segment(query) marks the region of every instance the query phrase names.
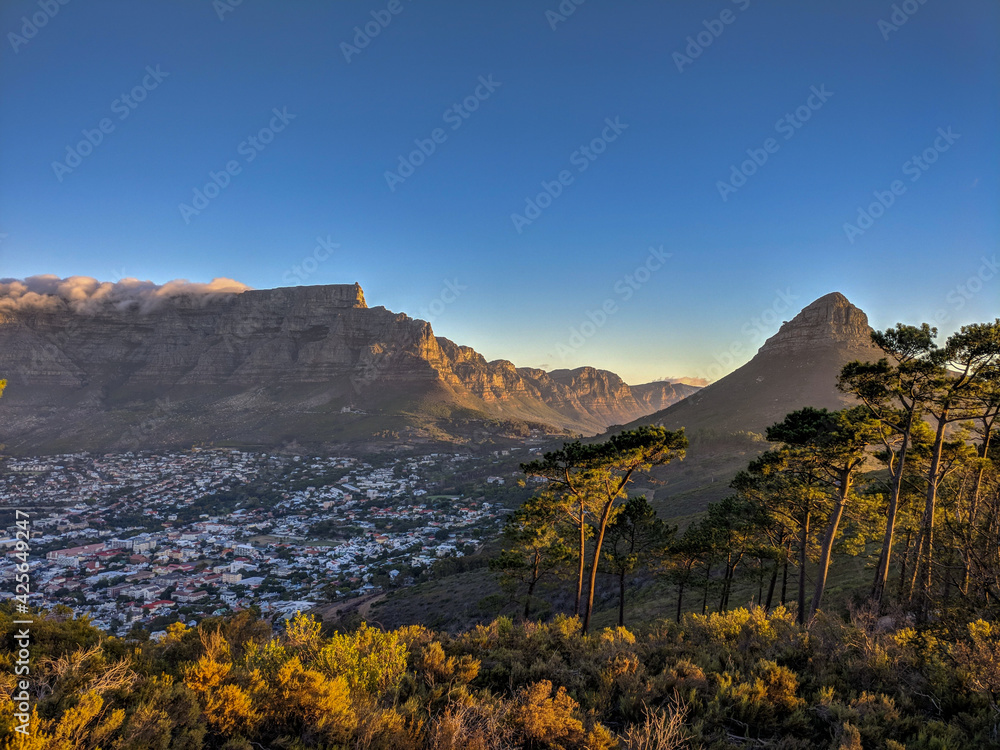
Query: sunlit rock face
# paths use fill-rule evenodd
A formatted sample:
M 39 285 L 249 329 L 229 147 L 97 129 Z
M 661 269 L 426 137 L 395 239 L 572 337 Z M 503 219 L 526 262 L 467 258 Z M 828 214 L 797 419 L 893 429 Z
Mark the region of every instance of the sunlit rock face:
M 488 362 L 474 350 L 435 336 L 429 323 L 378 307 L 369 308 L 359 284 L 248 290 L 237 284 L 115 288 L 44 280 L 30 293 L 19 287 L 0 301 L 0 376 L 10 383 L 0 406 L 0 441 L 15 451 L 167 446 L 221 440 L 267 444 L 292 440 L 319 442 L 381 432 L 396 434 L 396 421 L 460 418 L 518 420 L 591 434 L 650 413 L 697 390 L 684 384 L 654 383 L 632 389 L 615 374 L 593 368 L 547 372 L 500 360 Z M 364 420 L 389 422 L 384 430 L 364 428 Z
M 833 347 L 842 347 L 864 353 L 872 353 L 875 349 L 870 338 L 871 331 L 866 313 L 851 304 L 843 294 L 835 292 L 818 299 L 803 309 L 790 321 L 785 323 L 777 333 L 766 341 L 759 351 L 765 353 L 800 352 L 814 346 Z

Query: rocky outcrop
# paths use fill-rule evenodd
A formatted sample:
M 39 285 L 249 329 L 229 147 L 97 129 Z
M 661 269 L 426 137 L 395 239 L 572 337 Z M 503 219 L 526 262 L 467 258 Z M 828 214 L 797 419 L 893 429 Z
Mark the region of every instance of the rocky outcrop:
M 90 300 L 84 309 L 54 295 L 0 307 L 0 375 L 10 382 L 0 406 L 0 441 L 15 451 L 134 447 L 221 440 L 267 444 L 285 440 L 316 442 L 381 432 L 397 434 L 399 423 L 452 424 L 456 419 L 497 419 L 536 423 L 591 434 L 650 412 L 666 399 L 682 397 L 683 391 L 649 383 L 638 400 L 628 385 L 611 372 L 590 368 L 549 373 L 499 360 L 488 362 L 472 349 L 435 336 L 429 323 L 378 307 L 368 308 L 361 288 L 357 284 L 255 290 L 197 296 L 180 294 L 141 308 L 126 302 Z
M 834 292 L 819 298 L 799 312 L 791 321 L 786 323 L 762 345 L 760 352 L 777 354 L 802 352 L 815 347 L 835 347 L 860 348 L 866 351 L 872 348 L 870 337 L 871 330 L 865 313 L 850 303 L 842 293 Z

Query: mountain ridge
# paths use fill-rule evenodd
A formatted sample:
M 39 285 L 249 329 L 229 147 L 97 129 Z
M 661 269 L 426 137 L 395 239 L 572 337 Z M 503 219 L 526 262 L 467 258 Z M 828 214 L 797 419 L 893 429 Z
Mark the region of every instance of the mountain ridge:
M 457 429 L 470 442 L 469 424 L 503 423 L 521 433 L 525 430 L 594 434 L 667 405 L 697 390 L 694 386 L 648 383 L 638 389 L 639 399 L 617 374 L 591 367 L 549 372 L 517 367 L 505 360 L 486 361 L 477 351 L 434 335 L 430 323 L 379 307 L 369 307 L 358 283 L 166 295 L 159 289 L 131 297 L 106 291 L 90 296 L 28 293 L 0 298 L 0 370 L 10 383 L 0 413 L 0 437 L 12 451 L 68 447 L 108 449 L 124 447 L 116 433 L 128 432 L 140 447 L 215 441 L 273 444 L 295 439 L 316 442 L 388 437 L 435 440 Z

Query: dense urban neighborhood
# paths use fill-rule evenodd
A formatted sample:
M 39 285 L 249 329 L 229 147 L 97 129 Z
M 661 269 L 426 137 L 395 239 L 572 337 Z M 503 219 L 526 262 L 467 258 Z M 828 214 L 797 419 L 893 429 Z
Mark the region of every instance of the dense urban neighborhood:
M 187 451 L 93 455 L 84 453 L 3 460 L 0 481 L 2 572 L 5 580 L 14 581 L 15 567 L 26 558 L 30 565 L 30 605 L 50 608 L 61 604 L 90 617 L 98 626 L 121 635 L 138 626 L 159 637 L 170 622 L 198 623 L 204 617 L 256 606 L 265 616 L 286 617 L 321 605 L 409 584 L 441 558 L 468 555 L 497 533 L 506 512 L 505 493 L 516 485 L 518 453 L 523 461 L 536 448 L 496 451 L 485 457 L 453 452 L 391 458 L 329 457 L 261 453 L 215 448 L 195 448 Z M 13 519 L 27 517 L 31 536 L 25 551 L 24 524 Z

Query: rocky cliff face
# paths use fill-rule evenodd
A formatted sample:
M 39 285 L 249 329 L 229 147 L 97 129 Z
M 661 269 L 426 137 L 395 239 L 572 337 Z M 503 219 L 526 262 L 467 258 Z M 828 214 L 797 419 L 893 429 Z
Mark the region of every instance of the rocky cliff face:
M 381 309 L 367 309 L 360 286 L 337 285 L 296 289 L 276 289 L 221 295 L 211 300 L 182 296 L 167 301 L 147 313 L 106 305 L 80 313 L 71 311 L 66 303 L 8 311 L 0 325 L 0 366 L 13 389 L 40 386 L 80 388 L 98 383 L 106 388 L 159 389 L 175 386 L 247 386 L 283 382 L 313 383 L 325 382 L 351 372 L 374 344 L 383 351 L 394 351 L 402 345 L 416 352 L 435 345 L 428 325 Z
M 860 348 L 866 351 L 872 348 L 870 337 L 871 330 L 865 313 L 850 303 L 842 293 L 834 292 L 816 300 L 801 311 L 789 322 L 785 323 L 777 333 L 765 342 L 760 351 L 774 354 L 803 352 L 815 347 L 833 347 Z
M 0 375 L 10 382 L 0 406 L 0 441 L 13 451 L 140 447 L 210 441 L 270 444 L 281 441 L 320 442 L 359 439 L 420 425 L 422 436 L 449 429 L 458 420 L 496 419 L 536 423 L 591 434 L 644 415 L 693 388 L 648 384 L 639 399 L 616 374 L 590 368 L 549 373 L 500 360 L 489 363 L 475 351 L 434 335 L 429 323 L 367 304 L 357 284 L 274 289 L 205 295 L 177 295 L 141 308 L 120 300 L 74 307 L 71 300 L 46 295 L 29 303 L 0 304 Z
M 623 423 L 665 407 L 697 391 L 698 387 L 668 383 L 651 383 L 629 387 L 616 373 L 591 367 L 546 371 L 534 368 L 518 368 L 506 360 L 488 361 L 472 349 L 456 345 L 447 339 L 439 338 L 439 342 L 450 364 L 451 371 L 464 388 L 487 404 L 494 404 L 500 409 L 525 409 L 537 419 L 547 421 L 543 413 L 532 410 L 530 405 L 537 402 L 562 415 L 562 419 L 587 431 L 599 432 L 611 425 Z

